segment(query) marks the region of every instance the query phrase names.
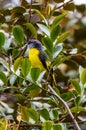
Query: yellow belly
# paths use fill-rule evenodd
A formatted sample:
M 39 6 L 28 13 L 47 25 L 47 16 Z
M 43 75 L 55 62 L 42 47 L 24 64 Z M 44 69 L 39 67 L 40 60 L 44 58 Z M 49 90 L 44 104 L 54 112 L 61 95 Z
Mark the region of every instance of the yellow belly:
M 35 49 L 36 48 L 31 48 L 29 52 L 29 60 L 30 60 L 33 67 L 40 68 L 41 71 L 45 70 L 44 66 L 43 65 L 40 60 L 38 54 L 39 56 L 39 50 Z

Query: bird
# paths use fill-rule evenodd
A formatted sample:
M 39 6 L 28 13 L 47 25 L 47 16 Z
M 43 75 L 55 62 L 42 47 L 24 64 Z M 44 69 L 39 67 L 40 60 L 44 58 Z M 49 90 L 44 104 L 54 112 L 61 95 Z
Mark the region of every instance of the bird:
M 46 53 L 44 52 L 42 43 L 38 40 L 32 39 L 30 40 L 29 40 L 28 44 L 29 48 L 29 52 L 28 56 L 30 61 L 31 61 L 32 67 L 36 68 L 40 68 L 41 71 L 45 71 L 46 70 L 50 76 L 51 77 L 51 81 L 55 82 L 53 83 L 56 84 L 55 78 L 53 73 L 53 69 L 50 69 L 50 61 Z
M 32 66 L 36 68 L 40 68 L 41 71 L 48 70 L 48 67 L 50 63 L 49 62 L 48 56 L 46 54 L 43 50 L 43 48 L 42 43 L 38 40 L 36 40 L 32 39 L 31 41 L 30 39 L 28 43 L 29 47 L 29 59 L 31 62 Z

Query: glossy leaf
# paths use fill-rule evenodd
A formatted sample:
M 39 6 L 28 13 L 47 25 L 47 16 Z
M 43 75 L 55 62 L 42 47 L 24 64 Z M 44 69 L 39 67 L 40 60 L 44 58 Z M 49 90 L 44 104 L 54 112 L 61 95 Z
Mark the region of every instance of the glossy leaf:
M 28 108 L 27 111 L 30 118 L 31 118 L 36 122 L 38 122 L 39 118 L 38 113 L 37 111 L 31 108 Z
M 47 121 L 42 123 L 43 129 L 41 130 L 52 130 L 53 126 L 53 123 L 51 121 Z
M 23 57 L 20 57 L 16 59 L 14 63 L 14 71 L 17 71 L 18 68 L 21 64 Z
M 45 120 L 49 120 L 50 116 L 49 117 L 49 113 L 47 109 L 42 109 L 41 111 L 40 109 L 40 114 Z
M 57 57 L 61 51 L 62 51 L 63 47 L 58 45 L 58 46 L 55 47 L 53 54 L 53 59 Z
M 81 87 L 78 82 L 79 81 L 73 80 L 71 80 L 71 82 L 73 86 L 79 95 L 80 93 L 81 95 Z
M 45 46 L 49 52 L 51 55 L 53 51 L 53 44 L 52 40 L 48 37 L 44 37 L 42 40 Z
M 86 68 L 84 69 L 83 70 L 80 76 L 82 84 L 84 85 L 86 82 Z
M 37 81 L 38 78 L 40 74 L 40 68 L 32 68 L 31 71 L 31 75 L 32 79 L 34 82 Z
M 55 25 L 59 25 L 57 24 L 67 15 L 65 14 L 61 14 L 57 16 L 54 20 L 52 24 L 52 27 L 57 26 Z
M 60 124 L 54 124 L 53 126 L 53 130 L 67 130 L 66 124 L 62 123 L 58 123 Z
M 53 109 L 52 112 L 53 120 L 58 120 L 59 118 L 59 114 L 57 109 Z
M 85 111 L 85 108 L 80 106 L 76 107 L 73 107 L 70 109 L 72 113 L 81 112 Z
M 5 36 L 3 32 L 0 32 L 0 50 L 2 48 L 5 43 Z
M 29 29 L 34 36 L 34 38 L 38 39 L 37 38 L 37 31 L 33 25 L 34 24 L 28 23 L 23 24 L 25 25 L 27 29 Z
M 6 75 L 2 72 L 0 72 L 0 81 L 1 79 L 6 86 L 8 81 Z
M 28 108 L 23 106 L 20 106 L 21 114 L 21 116 L 22 120 L 28 123 L 29 123 L 30 116 L 29 116 L 28 112 Z
M 24 31 L 22 27 L 18 25 L 16 25 L 15 27 L 14 25 L 12 32 L 13 30 L 13 34 L 15 39 L 18 43 L 20 46 L 24 43 Z
M 26 77 L 29 72 L 31 67 L 31 63 L 28 58 L 24 58 L 26 59 L 23 59 L 22 64 L 22 69 L 21 67 L 22 74 Z
M 9 71 L 10 70 L 9 65 L 3 58 L 0 58 L 0 62 L 5 68 L 5 69 Z
M 51 29 L 51 31 L 50 35 L 53 41 L 55 41 L 59 34 L 61 29 L 59 25 L 55 25 L 57 26 L 53 26 L 55 27 Z
M 50 32 L 47 26 L 46 25 L 37 23 L 38 27 L 40 28 L 42 32 L 46 34 L 48 36 L 50 36 Z
M 57 38 L 57 43 L 60 43 L 66 40 L 70 33 L 71 32 L 66 32 L 62 34 Z

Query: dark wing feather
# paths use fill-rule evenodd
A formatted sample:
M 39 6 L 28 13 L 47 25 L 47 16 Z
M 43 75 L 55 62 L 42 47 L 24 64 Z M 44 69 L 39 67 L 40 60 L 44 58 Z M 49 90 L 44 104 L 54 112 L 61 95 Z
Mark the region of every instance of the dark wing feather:
M 42 63 L 45 69 L 48 69 L 46 62 L 48 60 L 47 56 L 44 52 L 40 52 L 39 55 L 40 60 Z

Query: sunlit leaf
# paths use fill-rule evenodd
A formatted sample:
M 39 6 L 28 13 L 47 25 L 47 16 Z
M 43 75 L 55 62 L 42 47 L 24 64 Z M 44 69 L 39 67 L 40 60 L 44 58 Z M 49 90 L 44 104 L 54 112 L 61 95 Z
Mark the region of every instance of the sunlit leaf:
M 60 43 L 66 40 L 67 37 L 69 36 L 70 32 L 66 32 L 62 34 L 57 38 L 57 43 Z
M 30 117 L 28 113 L 28 108 L 23 106 L 20 106 L 21 114 L 22 120 L 28 123 L 29 123 L 29 119 Z
M 84 85 L 86 82 L 86 68 L 84 69 L 83 70 L 80 76 L 82 84 Z
M 26 77 L 29 72 L 31 67 L 31 63 L 28 58 L 24 58 L 22 62 L 22 69 L 21 67 L 22 74 Z
M 1 79 L 6 86 L 8 81 L 6 75 L 2 72 L 0 72 L 0 81 Z
M 21 64 L 23 57 L 20 57 L 16 59 L 14 63 L 14 71 L 17 71 L 18 68 Z
M 42 123 L 43 129 L 41 130 L 52 130 L 53 126 L 53 122 L 49 121 L 44 122 Z
M 34 82 L 37 81 L 38 78 L 40 74 L 40 68 L 32 68 L 31 71 L 31 75 L 32 79 Z
M 55 47 L 53 54 L 53 59 L 57 57 L 61 51 L 62 51 L 63 47 L 58 45 L 58 46 Z
M 85 111 L 85 108 L 80 106 L 76 107 L 73 107 L 70 109 L 72 113 L 73 111 L 73 113 Z
M 10 70 L 9 66 L 10 65 L 6 62 L 7 61 L 2 58 L 0 58 L 0 62 L 5 68 L 6 69 L 9 71 Z
M 56 17 L 55 18 L 53 22 L 52 27 L 57 26 L 55 25 L 59 25 L 57 24 L 67 15 L 65 14 L 61 14 Z
M 22 45 L 24 42 L 24 31 L 22 27 L 18 25 L 16 25 L 15 27 L 14 25 L 12 32 L 13 30 L 13 34 L 15 39 L 18 43 L 20 45 Z
M 46 25 L 37 23 L 38 26 L 41 30 L 43 32 L 48 36 L 50 36 L 50 32 L 47 26 Z
M 6 128 L 6 120 L 2 119 L 0 119 L 0 130 L 5 130 Z
M 34 36 L 34 38 L 38 39 L 37 38 L 37 31 L 33 25 L 34 24 L 28 23 L 23 24 L 25 25 L 27 29 L 29 29 Z
M 3 32 L 0 32 L 0 50 L 5 43 L 5 36 Z
M 81 95 L 81 87 L 78 82 L 79 81 L 73 80 L 71 80 L 71 82 L 73 86 L 79 95 L 80 93 Z

